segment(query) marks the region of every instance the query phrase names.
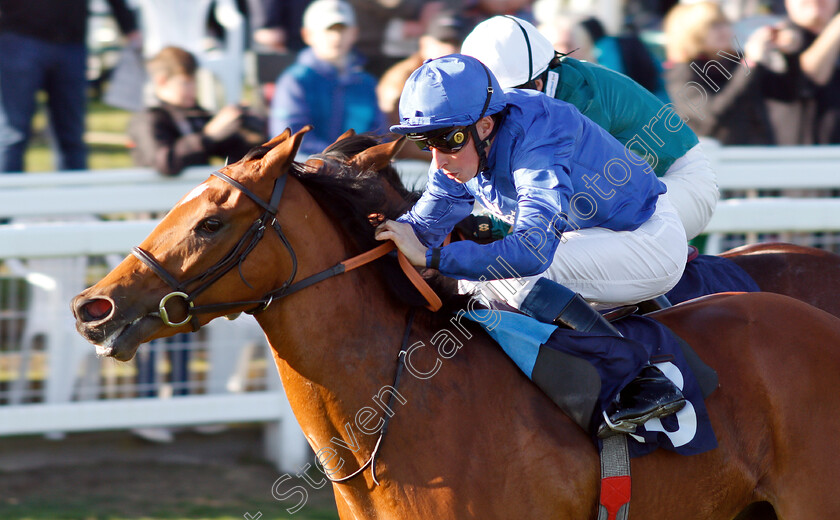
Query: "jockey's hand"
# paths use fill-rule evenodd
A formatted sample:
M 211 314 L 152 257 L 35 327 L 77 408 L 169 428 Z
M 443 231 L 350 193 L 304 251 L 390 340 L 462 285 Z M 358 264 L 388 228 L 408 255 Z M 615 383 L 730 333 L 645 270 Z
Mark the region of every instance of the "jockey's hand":
M 376 228 L 375 237 L 378 240 L 393 240 L 398 248 L 406 257 L 412 265 L 419 267 L 426 267 L 426 253 L 427 249 L 419 240 L 415 234 L 411 225 L 391 220 L 387 220 Z

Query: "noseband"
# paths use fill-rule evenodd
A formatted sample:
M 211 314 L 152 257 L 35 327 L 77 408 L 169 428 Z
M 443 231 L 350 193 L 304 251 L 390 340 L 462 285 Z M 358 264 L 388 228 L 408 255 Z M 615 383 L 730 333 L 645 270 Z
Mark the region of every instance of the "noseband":
M 244 185 L 218 170 L 211 173 L 238 189 L 264 210 L 261 216 L 255 220 L 233 248 L 219 261 L 201 274 L 180 282 L 157 261 L 152 254 L 139 247 L 132 248 L 132 254 L 162 279 L 173 290 L 159 301 L 159 317 L 169 327 L 179 327 L 190 322 L 194 332 L 201 328 L 196 314 L 222 312 L 250 306 L 246 313 L 253 314 L 266 310 L 273 301 L 280 299 L 326 279 L 349 271 L 380 258 L 395 249 L 395 244 L 389 241 L 371 250 L 337 264 L 325 270 L 295 282 L 298 266 L 296 254 L 275 216 L 286 184 L 287 174 L 281 174 L 275 182 L 270 200 L 268 204 Z M 269 292 L 259 299 L 195 306 L 195 298 L 235 267 L 239 267 L 241 279 L 250 287 L 241 272 L 241 264 L 258 243 L 268 227 L 274 230 L 291 257 L 292 269 L 288 278 L 280 287 Z M 399 254 L 399 261 L 407 276 L 426 299 L 428 308 L 435 311 L 441 307 L 441 301 L 403 255 Z M 182 322 L 172 322 L 165 307 L 168 301 L 180 297 L 187 307 L 187 316 Z
M 273 299 L 282 297 L 290 293 L 298 267 L 296 254 L 275 217 L 277 212 L 287 179 L 285 174 L 279 176 L 275 182 L 270 201 L 266 202 L 241 183 L 219 171 L 214 171 L 212 174 L 238 189 L 264 210 L 260 217 L 255 220 L 233 248 L 219 261 L 203 273 L 180 282 L 157 261 L 152 254 L 138 247 L 132 248 L 132 254 L 159 276 L 173 291 L 162 298 L 159 304 L 159 314 L 162 321 L 170 327 L 179 327 L 191 321 L 194 332 L 200 327 L 196 314 L 204 312 L 213 312 L 245 306 L 253 306 L 247 312 L 252 314 L 265 309 Z M 272 291 L 259 300 L 244 301 L 198 306 L 194 304 L 195 298 L 235 267 L 239 268 L 241 277 L 241 265 L 249 253 L 254 249 L 268 227 L 273 229 L 289 253 L 292 261 L 292 269 L 288 278 L 279 288 Z M 173 298 L 182 298 L 188 309 L 187 317 L 182 321 L 172 322 L 164 305 Z M 243 276 L 243 281 L 250 286 Z

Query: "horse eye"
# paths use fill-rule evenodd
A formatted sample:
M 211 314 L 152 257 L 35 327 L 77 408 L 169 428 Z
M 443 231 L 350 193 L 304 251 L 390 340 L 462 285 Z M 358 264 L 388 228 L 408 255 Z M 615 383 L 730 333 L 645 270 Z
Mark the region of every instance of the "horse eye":
M 217 218 L 211 217 L 203 220 L 198 224 L 197 231 L 205 233 L 210 233 L 210 234 L 218 232 L 222 228 L 223 224 L 221 220 Z

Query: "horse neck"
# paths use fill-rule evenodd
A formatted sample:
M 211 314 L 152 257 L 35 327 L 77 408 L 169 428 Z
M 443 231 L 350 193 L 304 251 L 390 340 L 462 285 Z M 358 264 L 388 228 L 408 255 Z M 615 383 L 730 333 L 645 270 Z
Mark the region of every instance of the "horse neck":
M 398 354 L 406 322 L 407 308 L 390 297 L 374 264 L 323 281 L 274 304 L 265 312 L 258 315 L 258 320 L 270 343 L 285 391 L 298 420 L 314 449 L 328 445 L 333 437 L 344 438 L 347 422 L 352 423 L 356 412 L 371 402 L 371 397 L 383 386 L 392 383 Z M 293 211 L 307 223 L 306 229 L 286 227 L 298 259 L 299 269 L 298 280 L 339 263 L 349 256 L 342 233 L 308 194 L 299 192 L 300 184 L 291 181 L 287 189 L 296 200 Z M 278 254 L 288 254 L 279 248 Z

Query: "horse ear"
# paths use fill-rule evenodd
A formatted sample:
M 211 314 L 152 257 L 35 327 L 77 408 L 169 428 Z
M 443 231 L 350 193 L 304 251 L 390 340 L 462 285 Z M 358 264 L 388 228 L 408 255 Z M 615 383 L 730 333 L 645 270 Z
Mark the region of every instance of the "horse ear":
M 367 170 L 380 170 L 388 166 L 393 158 L 402 148 L 405 143 L 406 138 L 402 135 L 398 140 L 373 146 L 356 155 L 350 160 L 350 164 L 358 170 L 364 171 Z
M 325 150 L 327 150 L 331 148 L 341 141 L 348 138 L 355 136 L 356 134 L 355 130 L 351 128 L 346 131 L 337 138 L 332 144 L 328 146 Z
M 267 147 L 272 147 L 289 138 L 291 134 L 290 128 L 286 128 L 286 130 L 262 145 L 262 146 Z
M 262 167 L 265 169 L 270 169 L 275 167 L 279 164 L 284 170 L 293 161 L 305 133 L 312 129 L 312 125 L 307 125 L 289 138 L 290 130 L 288 129 L 276 139 L 278 143 L 262 158 Z M 282 140 L 278 138 L 285 136 Z

